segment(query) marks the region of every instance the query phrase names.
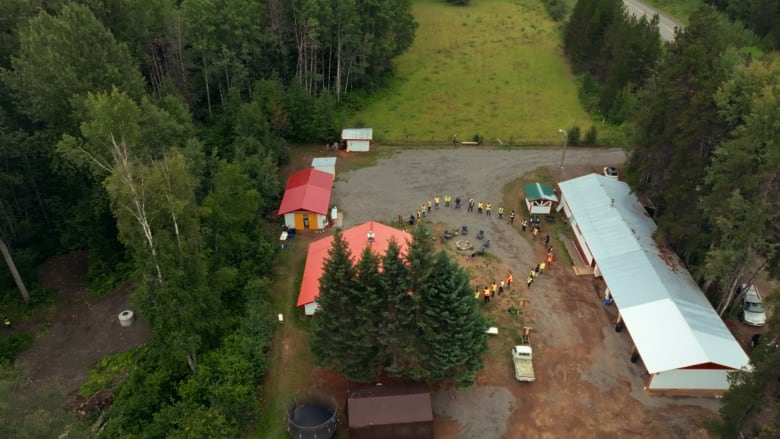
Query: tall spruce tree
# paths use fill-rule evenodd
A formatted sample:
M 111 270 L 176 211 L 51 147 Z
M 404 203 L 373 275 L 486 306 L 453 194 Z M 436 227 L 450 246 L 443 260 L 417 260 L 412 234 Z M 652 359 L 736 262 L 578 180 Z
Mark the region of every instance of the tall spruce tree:
M 343 372 L 352 380 L 365 382 L 377 379 L 381 370 L 381 357 L 379 353 L 381 346 L 379 339 L 382 322 L 381 314 L 383 301 L 380 291 L 381 287 L 380 262 L 379 256 L 369 246 L 364 249 L 356 266 L 356 280 L 358 286 L 355 290 L 355 295 L 353 299 L 352 324 L 352 345 L 349 355 L 343 358 Z
M 563 39 L 564 45 L 564 50 L 572 64 L 574 71 L 578 73 L 588 72 L 593 74 L 599 65 L 607 31 L 615 20 L 621 20 L 623 15 L 622 3 L 618 0 L 580 0 L 576 4 L 568 21 L 565 26 Z
M 380 294 L 383 300 L 383 309 L 380 314 L 382 320 L 378 326 L 381 346 L 381 360 L 385 370 L 391 375 L 398 376 L 408 365 L 412 363 L 410 354 L 414 352 L 414 346 L 416 331 L 412 325 L 416 311 L 417 304 L 408 286 L 408 270 L 402 257 L 399 245 L 395 241 L 391 241 L 386 252 L 382 257 L 382 270 Z
M 344 358 L 349 355 L 354 344 L 354 329 L 353 321 L 355 310 L 355 304 L 350 301 L 355 297 L 358 286 L 356 279 L 356 270 L 353 264 L 352 255 L 341 232 L 337 231 L 334 235 L 332 245 L 324 262 L 317 302 L 320 308 L 313 316 L 310 344 L 316 365 L 344 372 Z
M 421 297 L 421 305 L 423 317 L 420 322 L 423 344 L 420 349 L 422 354 L 420 362 L 427 371 L 426 380 L 433 382 L 453 382 L 460 386 L 474 385 L 475 373 L 483 367 L 482 356 L 487 350 L 486 330 L 489 325 L 478 309 L 478 303 L 473 298 L 468 274 L 444 252 L 439 252 L 435 257 L 430 278 L 425 292 Z
M 411 341 L 404 346 L 404 352 L 403 369 L 399 375 L 413 379 L 425 379 L 429 372 L 421 360 L 424 355 L 422 351 L 426 343 L 423 331 L 423 320 L 425 316 L 422 311 L 422 297 L 429 292 L 430 285 L 432 281 L 434 254 L 433 242 L 430 238 L 430 231 L 424 225 L 418 225 L 412 231 L 412 241 L 408 243 L 406 256 L 408 296 L 411 300 L 403 311 L 409 314 L 404 317 L 409 326 L 405 333 Z

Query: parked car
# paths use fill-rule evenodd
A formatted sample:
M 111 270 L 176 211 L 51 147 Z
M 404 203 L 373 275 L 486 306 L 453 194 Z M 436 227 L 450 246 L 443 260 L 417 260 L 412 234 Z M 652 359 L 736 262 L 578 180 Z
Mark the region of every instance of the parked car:
M 533 365 L 533 353 L 528 336 L 522 336 L 521 344 L 513 347 L 511 352 L 515 370 L 515 376 L 518 382 L 531 382 L 535 381 L 535 375 Z
M 618 169 L 617 168 L 612 166 L 608 166 L 603 168 L 603 173 L 605 177 L 617 180 L 619 177 Z
M 754 285 L 742 285 L 739 292 L 745 294 L 742 303 L 742 308 L 741 319 L 745 324 L 753 326 L 762 326 L 766 324 L 766 313 L 762 303 L 762 299 L 758 290 Z

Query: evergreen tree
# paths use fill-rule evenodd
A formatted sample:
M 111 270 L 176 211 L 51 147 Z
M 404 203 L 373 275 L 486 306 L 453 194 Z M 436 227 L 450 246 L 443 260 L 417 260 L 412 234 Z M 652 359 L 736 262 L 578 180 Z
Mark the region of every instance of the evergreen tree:
M 317 302 L 320 309 L 313 315 L 310 344 L 316 365 L 344 372 L 344 358 L 351 352 L 354 341 L 354 334 L 355 328 L 352 322 L 355 310 L 355 303 L 349 302 L 357 295 L 358 285 L 356 279 L 356 270 L 353 264 L 351 253 L 341 232 L 337 231 L 333 237 L 332 245 L 324 262 Z
M 631 100 L 624 94 L 631 93 L 643 86 L 656 66 L 661 54 L 661 42 L 658 32 L 658 15 L 649 20 L 643 17 L 639 19 L 624 13 L 620 17 L 614 20 L 607 31 L 601 56 L 601 62 L 597 76 L 604 83 L 599 99 L 599 108 L 602 114 L 617 123 L 622 122 L 621 108 L 626 99 Z
M 405 258 L 407 270 L 407 294 L 410 300 L 403 303 L 404 307 L 398 311 L 408 314 L 401 317 L 407 322 L 408 326 L 404 331 L 404 335 L 410 340 L 404 345 L 401 376 L 417 380 L 424 379 L 429 372 L 421 361 L 423 355 L 421 350 L 426 343 L 422 328 L 422 321 L 425 317 L 422 312 L 422 299 L 430 287 L 434 255 L 434 249 L 433 242 L 430 238 L 430 230 L 419 223 L 412 231 L 412 241 L 408 243 Z
M 381 303 L 383 308 L 380 313 L 380 322 L 377 326 L 381 353 L 379 360 L 387 372 L 392 375 L 398 374 L 404 362 L 406 347 L 412 341 L 407 333 L 411 327 L 411 318 L 414 314 L 412 297 L 408 294 L 409 290 L 407 283 L 407 269 L 401 255 L 399 246 L 397 242 L 391 240 L 385 253 L 381 258 L 382 270 L 379 293 L 382 299 Z
M 349 354 L 343 358 L 343 371 L 347 377 L 355 381 L 371 381 L 377 379 L 381 370 L 381 357 L 379 353 L 381 345 L 379 338 L 382 324 L 382 313 L 383 299 L 381 293 L 380 259 L 369 246 L 364 249 L 356 266 L 356 280 L 359 287 L 355 289 L 355 296 L 353 300 L 352 319 L 351 323 L 353 336 L 351 348 Z
M 564 50 L 572 64 L 574 71 L 579 73 L 584 72 L 594 73 L 601 64 L 602 49 L 604 45 L 606 33 L 615 20 L 623 19 L 623 9 L 622 2 L 618 0 L 579 0 L 576 4 L 564 29 Z
M 422 313 L 424 317 L 421 321 L 422 342 L 420 362 L 426 370 L 426 380 L 433 382 L 453 382 L 460 386 L 469 386 L 475 383 L 475 373 L 483 367 L 482 356 L 487 350 L 487 337 L 486 332 L 488 321 L 479 313 L 478 304 L 473 298 L 468 274 L 444 252 L 440 252 L 435 256 L 429 283 L 421 299 Z

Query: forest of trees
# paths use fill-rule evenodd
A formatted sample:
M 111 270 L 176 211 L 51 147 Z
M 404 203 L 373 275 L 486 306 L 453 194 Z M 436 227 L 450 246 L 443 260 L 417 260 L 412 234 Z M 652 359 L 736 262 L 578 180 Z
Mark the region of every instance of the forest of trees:
M 116 390 L 109 410 L 101 422 L 104 437 L 239 437 L 261 413 L 257 390 L 267 366 L 270 333 L 269 284 L 278 249 L 274 238 L 263 233 L 266 215 L 278 205 L 282 187 L 277 168 L 288 160 L 287 141 L 329 141 L 338 134 L 342 109 L 350 109 L 362 94 L 381 86 L 392 73 L 390 61 L 413 43 L 415 29 L 410 0 L 7 0 L 0 2 L 0 244 L 5 259 L 19 270 L 0 270 L 0 285 L 27 286 L 29 298 L 4 287 L 2 301 L 24 312 L 23 302 L 42 303 L 48 293 L 33 282 L 36 267 L 48 256 L 75 250 L 89 251 L 89 282 L 93 295 L 109 291 L 132 278 L 132 305 L 151 327 L 151 341 L 134 354 L 132 373 Z
M 310 342 L 315 361 L 321 366 L 340 371 L 351 380 L 368 382 L 377 380 L 385 374 L 414 380 L 467 386 L 475 384 L 475 373 L 482 368 L 482 356 L 487 350 L 486 330 L 489 324 L 479 311 L 467 272 L 443 251 L 436 252 L 429 233 L 422 225 L 413 228 L 413 240 L 409 243 L 407 253 L 402 256 L 398 243 L 390 242 L 386 255 L 378 256 L 367 246 L 354 265 L 353 256 L 341 234 L 337 232 L 323 268 L 318 299 L 320 310 L 314 315 Z
M 564 28 L 564 48 L 575 70 L 583 74 L 581 95 L 595 103 L 590 109 L 633 133 L 627 167 L 628 181 L 635 190 L 647 194 L 656 206 L 657 240 L 675 248 L 721 315 L 736 313 L 738 285 L 751 282 L 764 270 L 776 278 L 780 273 L 780 190 L 780 64 L 775 61 L 773 31 L 767 28 L 757 35 L 708 6 L 703 6 L 690 17 L 689 25 L 677 33 L 675 41 L 659 47 L 655 20 L 637 20 L 628 16 L 620 0 L 579 0 Z M 780 349 L 764 346 L 751 356 L 756 371 L 735 376 L 733 388 L 723 397 L 722 421 L 710 424 L 713 430 L 725 438 L 773 434 L 780 426 L 776 386 L 780 376 Z M 772 11 L 776 18 L 778 1 L 716 2 L 727 8 L 731 17 L 746 19 L 736 11 Z M 780 319 L 775 315 L 763 338 L 776 341 L 780 335 Z M 760 23 L 748 20 L 743 23 L 753 30 Z M 780 291 L 771 299 L 777 301 Z

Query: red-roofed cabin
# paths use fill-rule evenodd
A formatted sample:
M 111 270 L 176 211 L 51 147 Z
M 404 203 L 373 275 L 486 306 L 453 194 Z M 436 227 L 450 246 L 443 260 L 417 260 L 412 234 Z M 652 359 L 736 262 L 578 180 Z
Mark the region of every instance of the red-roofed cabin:
M 360 256 L 364 248 L 368 246 L 378 255 L 383 256 L 386 252 L 390 241 L 394 239 L 400 249 L 402 255 L 406 254 L 408 242 L 412 241 L 412 236 L 407 232 L 376 222 L 370 221 L 343 231 L 342 235 L 345 240 L 352 255 L 355 264 Z M 314 242 L 309 245 L 305 267 L 297 304 L 298 307 L 304 306 L 305 315 L 313 315 L 317 308 L 316 298 L 319 294 L 319 280 L 322 275 L 324 262 L 332 245 L 333 235 Z M 373 232 L 373 243 L 369 243 L 369 232 Z
M 332 174 L 314 169 L 314 167 L 291 174 L 277 215 L 283 215 L 286 227 L 301 230 L 306 229 L 319 230 L 325 228 L 328 224 L 328 213 L 334 177 Z

